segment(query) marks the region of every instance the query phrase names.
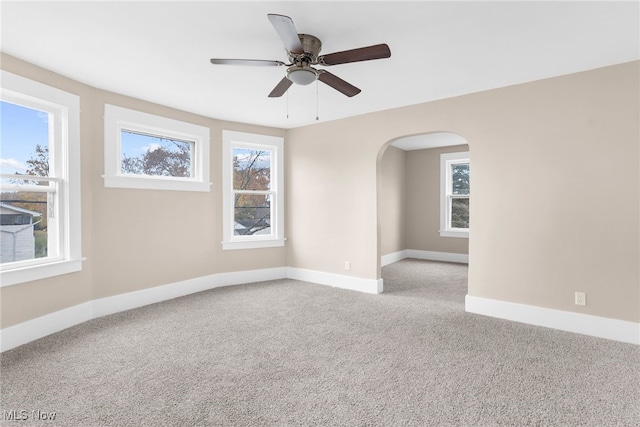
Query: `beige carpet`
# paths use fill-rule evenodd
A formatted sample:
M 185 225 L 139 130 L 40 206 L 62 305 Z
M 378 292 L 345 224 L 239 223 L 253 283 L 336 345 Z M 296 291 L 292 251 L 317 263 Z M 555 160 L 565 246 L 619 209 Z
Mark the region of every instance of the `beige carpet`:
M 221 288 L 90 321 L 2 354 L 0 412 L 3 426 L 370 426 L 640 426 L 640 347 L 464 313 L 463 304 L 466 287 L 466 265 L 407 260 L 383 268 L 386 294 L 372 295 L 290 280 Z M 54 421 L 34 421 L 31 411 L 56 412 Z M 30 418 L 23 421 L 5 420 L 15 411 L 25 411 Z

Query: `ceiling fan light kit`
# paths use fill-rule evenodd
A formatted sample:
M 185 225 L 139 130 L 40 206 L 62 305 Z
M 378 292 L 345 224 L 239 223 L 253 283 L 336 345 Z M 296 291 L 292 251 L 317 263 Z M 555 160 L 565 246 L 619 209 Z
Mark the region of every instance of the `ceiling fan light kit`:
M 210 62 L 215 65 L 281 66 L 287 66 L 287 74 L 276 86 L 268 96 L 273 97 L 281 97 L 293 83 L 300 85 L 308 85 L 318 80 L 349 97 L 357 95 L 361 90 L 327 71 L 313 68 L 312 65 L 327 66 L 378 59 L 388 58 L 392 55 L 387 44 L 381 44 L 360 48 L 324 55 L 320 55 L 322 44 L 318 38 L 312 35 L 298 33 L 291 18 L 287 16 L 275 14 L 267 14 L 268 18 L 281 39 L 288 54 L 289 64 L 275 60 L 229 59 L 212 58 Z
M 312 83 L 317 79 L 317 75 L 314 69 L 308 66 L 303 66 L 299 67 L 297 66 L 293 66 L 287 69 L 287 78 L 296 84 L 301 85 L 308 85 Z

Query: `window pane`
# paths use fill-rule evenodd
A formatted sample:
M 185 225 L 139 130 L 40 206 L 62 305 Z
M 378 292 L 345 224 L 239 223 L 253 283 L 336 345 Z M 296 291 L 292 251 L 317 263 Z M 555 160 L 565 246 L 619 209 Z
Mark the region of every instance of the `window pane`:
M 271 234 L 271 229 L 270 225 L 271 219 L 270 195 L 241 194 L 236 194 L 235 198 L 234 215 L 234 235 L 258 235 Z
M 452 194 L 457 195 L 468 195 L 470 192 L 470 171 L 468 163 L 464 164 L 451 164 L 452 178 Z
M 126 174 L 177 177 L 192 177 L 192 161 L 194 145 L 194 141 L 184 141 L 122 130 L 121 135 L 121 173 Z
M 51 193 L 21 191 L 11 192 L 4 191 L 1 196 L 0 211 L 1 248 L 0 257 L 0 263 L 28 260 L 36 258 L 43 258 L 48 256 L 47 201 Z
M 267 150 L 256 150 L 240 148 L 233 148 L 233 186 L 234 190 L 249 190 L 266 191 L 270 190 L 271 166 L 271 152 Z
M 53 197 L 53 193 L 22 191 L 14 186 L 32 185 L 49 186 L 49 182 L 36 180 L 38 176 L 49 177 L 50 113 L 1 100 L 0 105 L 0 138 L 2 158 L 0 159 L 1 173 L 15 176 L 17 178 L 3 178 L 0 184 L 2 188 L 0 195 L 0 263 L 5 263 L 47 257 L 48 253 L 47 220 L 47 212 L 48 198 Z M 24 175 L 30 175 L 32 179 L 20 179 Z
M 451 201 L 451 228 L 469 228 L 469 198 L 453 198 Z
M 50 113 L 25 107 L 4 101 L 0 101 L 0 140 L 2 157 L 0 165 L 2 174 L 24 174 L 40 176 L 49 176 L 49 131 Z

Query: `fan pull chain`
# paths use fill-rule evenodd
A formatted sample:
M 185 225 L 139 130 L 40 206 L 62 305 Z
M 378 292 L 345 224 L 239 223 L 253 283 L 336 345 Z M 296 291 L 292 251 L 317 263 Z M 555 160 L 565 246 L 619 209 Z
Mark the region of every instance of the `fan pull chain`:
M 286 94 L 286 118 L 289 119 L 289 91 L 287 91 Z
M 319 119 L 319 89 L 318 91 L 319 86 L 318 79 L 316 79 L 316 121 L 320 120 Z

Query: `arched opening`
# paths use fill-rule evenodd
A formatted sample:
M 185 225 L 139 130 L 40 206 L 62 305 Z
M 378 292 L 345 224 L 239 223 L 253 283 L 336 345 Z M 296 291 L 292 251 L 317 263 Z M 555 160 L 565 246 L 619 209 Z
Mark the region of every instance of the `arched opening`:
M 391 140 L 380 149 L 377 162 L 378 232 L 379 277 L 383 277 L 382 268 L 408 258 L 428 261 L 469 264 L 469 232 L 470 166 L 469 145 L 466 139 L 457 134 L 449 132 L 429 132 L 421 134 L 405 136 Z M 390 290 L 385 282 L 384 291 Z

